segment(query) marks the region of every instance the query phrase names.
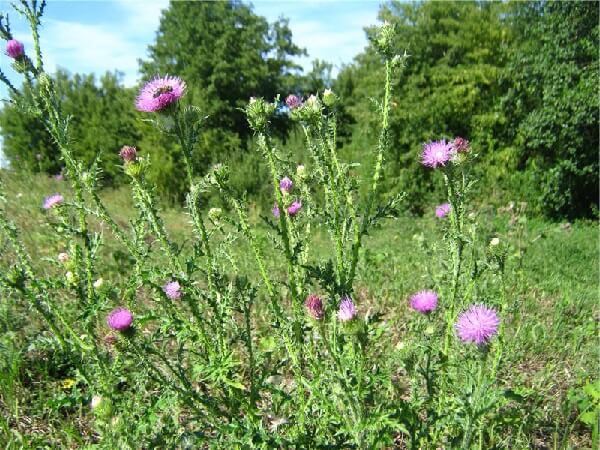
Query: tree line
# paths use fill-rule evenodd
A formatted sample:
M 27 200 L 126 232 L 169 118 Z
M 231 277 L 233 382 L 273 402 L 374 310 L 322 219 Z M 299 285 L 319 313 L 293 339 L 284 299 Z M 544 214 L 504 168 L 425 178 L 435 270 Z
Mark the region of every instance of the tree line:
M 387 193 L 407 192 L 406 206 L 415 212 L 424 212 L 442 193 L 429 173 L 420 167 L 419 156 L 423 143 L 434 138 L 462 136 L 470 140 L 479 157 L 476 174 L 478 195 L 490 202 L 526 201 L 537 211 L 551 217 L 581 217 L 597 215 L 598 159 L 599 12 L 597 2 L 428 2 L 408 3 L 392 1 L 381 6 L 379 17 L 395 26 L 397 51 L 410 54 L 405 70 L 397 79 L 391 118 L 391 160 L 384 178 Z M 344 144 L 340 149 L 343 156 L 360 164 L 356 170 L 369 167 L 376 142 L 374 97 L 380 81 L 382 62 L 371 44 L 333 79 L 329 63 L 316 60 L 312 71 L 304 75 L 293 59 L 307 53 L 295 44 L 287 19 L 271 23 L 254 13 L 251 6 L 238 1 L 221 2 L 172 2 L 162 15 L 155 41 L 149 48 L 148 57 L 140 62 L 140 71 L 145 81 L 157 74 L 176 74 L 187 81 L 186 102 L 199 106 L 206 118 L 193 163 L 201 174 L 217 161 L 231 165 L 234 185 L 260 201 L 266 201 L 262 171 L 242 109 L 250 97 L 283 98 L 290 93 L 306 96 L 330 86 L 340 98 L 340 128 Z M 118 163 L 118 150 L 123 144 L 135 145 L 153 161 L 149 174 L 164 198 L 179 202 L 186 188 L 181 152 L 177 144 L 140 119 L 133 107 L 136 90 L 123 87 L 119 73 L 108 73 L 96 80 L 93 75 L 71 75 L 60 69 L 54 78 L 66 112 L 72 116 L 73 147 L 77 156 L 88 162 L 102 159 L 105 186 L 117 186 L 124 181 Z M 0 126 L 4 141 L 4 152 L 14 169 L 59 173 L 62 166 L 57 149 L 37 119 L 7 102 L 0 112 Z M 296 146 L 299 163 L 304 155 L 296 132 L 283 114 L 273 125 L 282 145 Z

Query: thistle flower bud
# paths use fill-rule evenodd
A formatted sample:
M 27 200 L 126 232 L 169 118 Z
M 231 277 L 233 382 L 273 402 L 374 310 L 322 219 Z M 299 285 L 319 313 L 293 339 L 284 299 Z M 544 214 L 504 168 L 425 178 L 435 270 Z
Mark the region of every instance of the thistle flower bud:
M 213 222 L 217 222 L 221 219 L 222 215 L 222 211 L 221 208 L 210 208 L 208 212 L 208 216 L 211 221 Z
M 17 40 L 12 39 L 7 41 L 6 48 L 6 55 L 13 59 L 17 60 L 21 58 L 24 54 L 24 44 Z
M 66 263 L 70 258 L 69 254 L 65 252 L 60 252 L 57 257 L 58 261 L 62 263 Z
M 293 183 L 291 179 L 287 177 L 283 177 L 280 181 L 279 185 L 281 192 L 285 194 L 290 193 L 293 187 Z
M 465 153 L 469 151 L 470 149 L 470 145 L 469 141 L 461 137 L 457 137 L 452 141 L 452 146 L 455 152 L 460 153 Z
M 74 284 L 76 281 L 76 276 L 72 271 L 68 271 L 65 273 L 65 277 L 68 283 L 70 284 Z
M 337 100 L 337 96 L 335 95 L 331 89 L 326 89 L 323 94 L 323 102 L 326 106 L 330 107 L 334 106 Z
M 296 174 L 300 180 L 304 178 L 306 174 L 306 170 L 304 165 L 301 164 L 297 166 L 296 170 Z
M 312 294 L 306 298 L 305 303 L 305 307 L 310 316 L 319 321 L 323 316 L 324 311 L 323 310 L 323 305 L 322 301 L 318 295 Z
M 126 145 L 121 148 L 119 155 L 123 160 L 125 162 L 132 162 L 136 160 L 137 156 L 137 151 L 136 147 L 132 146 L 128 146 Z
M 270 119 L 277 107 L 277 103 L 267 103 L 263 98 L 251 98 L 245 110 L 248 123 L 253 130 L 257 132 L 263 132 L 267 128 Z
M 390 24 L 389 22 L 385 22 L 377 31 L 375 36 L 372 41 L 376 49 L 381 55 L 391 59 L 395 56 L 394 53 L 393 47 L 395 35 L 396 34 L 394 25 Z

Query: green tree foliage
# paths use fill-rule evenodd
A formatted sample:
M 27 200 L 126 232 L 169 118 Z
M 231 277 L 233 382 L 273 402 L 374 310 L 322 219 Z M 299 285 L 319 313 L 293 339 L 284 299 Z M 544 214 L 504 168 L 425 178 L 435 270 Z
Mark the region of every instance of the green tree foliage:
M 597 2 L 549 2 L 544 4 L 517 4 L 514 10 L 514 28 L 519 37 L 520 46 L 511 55 L 503 80 L 508 92 L 503 98 L 502 110 L 510 126 L 512 145 L 516 150 L 517 179 L 523 182 L 540 209 L 552 216 L 569 216 L 590 215 L 598 200 L 598 122 L 599 100 L 598 96 L 599 76 L 599 14 Z M 532 173 L 531 177 L 523 177 L 522 173 Z
M 135 143 L 139 138 L 133 107 L 134 93 L 130 90 L 123 88 L 118 74 L 107 73 L 97 81 L 93 75 L 71 75 L 60 69 L 54 78 L 57 91 L 61 97 L 63 110 L 70 118 L 70 128 L 72 132 L 72 145 L 74 154 L 88 165 L 98 157 L 103 161 L 104 173 L 103 181 L 107 185 L 119 183 L 123 175 L 119 167 L 118 152 L 121 146 L 127 143 Z M 0 113 L 0 125 L 4 139 L 3 151 L 13 167 L 22 169 L 46 172 L 52 174 L 60 173 L 62 166 L 58 151 L 49 134 L 37 118 L 11 103 L 7 103 Z M 25 95 L 30 96 L 30 92 L 25 85 Z
M 199 173 L 203 173 L 211 162 L 232 162 L 244 166 L 242 170 L 247 173 L 247 165 L 254 166 L 255 155 L 244 154 L 252 134 L 246 122 L 242 109 L 251 97 L 273 98 L 277 95 L 293 90 L 300 67 L 290 59 L 294 56 L 301 55 L 305 52 L 294 44 L 288 23 L 284 18 L 270 25 L 265 18 L 253 13 L 252 8 L 238 1 L 220 2 L 171 2 L 169 8 L 163 13 L 155 43 L 149 47 L 149 58 L 141 63 L 142 73 L 147 80 L 157 74 L 176 74 L 186 81 L 188 88 L 185 102 L 199 106 L 207 117 L 199 148 L 192 162 Z M 161 190 L 175 196 L 181 192 L 176 175 L 179 169 L 171 154 L 178 154 L 174 143 L 163 142 L 160 151 L 167 164 L 160 166 L 160 175 L 165 181 L 172 179 L 174 184 L 162 184 L 158 179 Z M 240 187 L 254 193 L 258 186 L 247 174 L 243 177 L 234 176 L 240 183 Z M 286 135 L 287 127 L 286 121 L 280 121 L 277 128 L 280 136 Z M 160 139 L 154 136 L 152 140 Z

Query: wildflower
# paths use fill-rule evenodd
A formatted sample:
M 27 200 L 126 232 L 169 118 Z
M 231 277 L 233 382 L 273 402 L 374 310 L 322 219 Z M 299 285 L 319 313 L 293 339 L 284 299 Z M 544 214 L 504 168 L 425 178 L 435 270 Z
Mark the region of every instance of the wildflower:
M 53 179 L 56 181 L 64 181 L 64 175 L 61 173 L 60 173 L 55 175 L 54 174 Z
M 302 205 L 301 201 L 294 201 L 287 209 L 288 214 L 293 217 L 294 216 L 297 214 L 300 209 L 301 209 Z
M 6 55 L 13 59 L 17 59 L 21 58 L 24 54 L 24 44 L 19 41 L 12 39 L 7 41 L 6 48 Z
M 96 409 L 101 403 L 103 399 L 102 396 L 98 395 L 94 395 L 92 398 L 90 403 L 91 409 Z
M 278 205 L 275 203 L 271 211 L 273 216 L 276 218 L 279 218 L 280 216 L 280 211 Z
M 136 100 L 136 107 L 139 111 L 146 112 L 156 112 L 162 110 L 178 101 L 182 96 L 186 88 L 186 83 L 178 77 L 168 75 L 164 77 L 156 77 L 152 80 L 148 82 L 142 87 Z
M 497 334 L 498 328 L 500 321 L 495 310 L 484 305 L 473 305 L 459 316 L 455 326 L 458 337 L 464 342 L 472 342 L 478 345 L 486 344 L 493 336 Z
M 223 209 L 214 207 L 209 209 L 208 214 L 209 219 L 214 222 L 218 222 L 221 219 L 222 215 L 222 210 Z
M 427 313 L 431 312 L 436 309 L 438 302 L 438 297 L 435 291 L 429 290 L 423 290 L 411 296 L 410 301 L 410 307 L 416 311 L 423 313 Z
M 318 320 L 323 317 L 323 304 L 321 298 L 315 294 L 310 294 L 306 299 L 304 304 L 308 312 L 314 319 Z
M 137 155 L 137 151 L 136 147 L 124 145 L 121 149 L 119 153 L 119 156 L 126 162 L 131 162 L 136 160 Z
M 298 96 L 291 94 L 286 98 L 285 102 L 289 109 L 292 110 L 302 106 L 302 100 Z
M 62 252 L 58 254 L 57 258 L 59 262 L 63 263 L 67 262 L 70 258 L 69 254 L 65 252 Z
M 132 313 L 128 310 L 123 308 L 116 308 L 108 315 L 107 319 L 107 323 L 110 328 L 114 330 L 121 331 L 127 330 L 131 325 L 133 321 L 133 317 Z
M 303 179 L 305 175 L 306 170 L 304 165 L 301 164 L 297 166 L 296 171 L 296 175 L 299 177 L 297 178 Z
M 293 184 L 292 180 L 288 177 L 284 177 L 279 183 L 280 189 L 282 193 L 288 193 L 292 190 Z
M 68 283 L 75 283 L 76 279 L 76 278 L 75 274 L 71 271 L 68 271 L 65 273 L 65 277 Z
M 438 205 L 435 210 L 435 213 L 436 217 L 440 218 L 444 218 L 445 217 L 450 213 L 451 209 L 452 209 L 450 204 L 448 203 L 445 203 Z
M 330 107 L 334 105 L 337 99 L 337 97 L 333 92 L 331 89 L 325 89 L 324 93 L 323 94 L 323 102 L 326 106 Z
M 352 320 L 356 314 L 356 310 L 352 300 L 349 296 L 344 296 L 341 301 L 339 306 L 338 315 L 338 320 L 345 322 Z
M 64 202 L 64 198 L 61 194 L 56 193 L 45 198 L 42 206 L 43 206 L 44 209 L 49 209 L 55 207 L 55 206 L 63 203 Z
M 94 288 L 99 289 L 103 286 L 104 282 L 102 278 L 98 278 L 93 284 Z
M 422 155 L 422 164 L 427 167 L 436 168 L 440 166 L 444 166 L 450 159 L 452 155 L 452 146 L 444 140 L 430 142 L 424 145 Z
M 453 140 L 452 145 L 452 147 L 455 152 L 460 153 L 465 153 L 469 151 L 470 149 L 470 142 L 465 139 L 461 137 L 457 137 Z
M 500 242 L 499 238 L 495 237 L 492 239 L 491 240 L 489 245 L 492 246 L 497 246 L 501 243 Z
M 178 300 L 180 299 L 182 295 L 181 286 L 179 282 L 177 281 L 171 281 L 167 283 L 163 286 L 163 290 L 169 299 L 174 300 Z

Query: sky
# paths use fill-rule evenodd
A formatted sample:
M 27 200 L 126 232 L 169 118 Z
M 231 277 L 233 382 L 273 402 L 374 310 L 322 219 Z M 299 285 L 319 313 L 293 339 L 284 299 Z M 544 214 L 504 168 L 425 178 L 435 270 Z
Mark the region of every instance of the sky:
M 55 72 L 57 65 L 73 73 L 94 73 L 100 75 L 108 71 L 118 70 L 123 73 L 123 81 L 126 86 L 134 86 L 138 80 L 138 58 L 147 57 L 147 46 L 153 42 L 160 18 L 161 11 L 168 6 L 168 0 L 54 1 L 49 0 L 42 22 L 41 38 L 46 68 L 50 72 Z M 318 0 L 306 1 L 298 0 L 276 1 L 257 0 L 252 3 L 257 14 L 265 17 L 271 22 L 282 16 L 288 18 L 294 42 L 307 50 L 309 56 L 297 60 L 307 71 L 311 66 L 311 61 L 317 58 L 334 64 L 334 77 L 341 65 L 352 61 L 353 57 L 362 51 L 367 43 L 363 27 L 376 23 L 380 0 Z M 32 42 L 26 22 L 12 10 L 8 1 L 0 0 L 0 11 L 8 12 L 14 37 L 25 43 L 26 51 L 32 49 Z M 19 77 L 10 66 L 8 58 L 0 54 L 1 68 L 16 85 L 20 84 Z M 0 99 L 7 98 L 7 90 L 3 85 L 0 89 Z

